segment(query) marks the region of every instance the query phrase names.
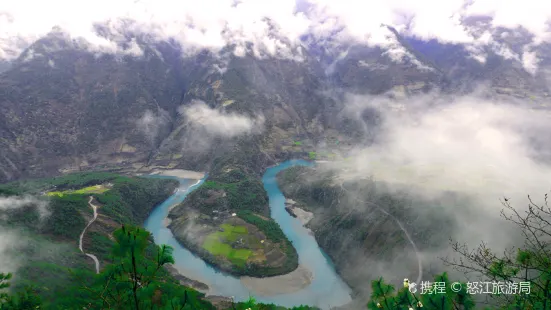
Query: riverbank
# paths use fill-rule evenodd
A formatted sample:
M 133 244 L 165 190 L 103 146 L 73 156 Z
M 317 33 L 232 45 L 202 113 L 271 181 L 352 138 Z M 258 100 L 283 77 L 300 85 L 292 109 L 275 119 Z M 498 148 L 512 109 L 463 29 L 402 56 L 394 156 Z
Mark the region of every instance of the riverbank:
M 148 174 L 153 175 L 155 175 L 170 176 L 182 179 L 188 179 L 199 180 L 204 178 L 206 173 L 202 172 L 192 171 L 190 170 L 176 169 L 163 170 L 159 169 L 154 169 Z
M 286 199 L 285 203 L 287 211 L 294 217 L 296 217 L 302 224 L 302 225 L 306 227 L 306 226 L 314 217 L 314 213 L 312 212 L 307 211 L 303 208 L 299 207 L 299 206 L 296 201 L 295 201 L 291 199 Z
M 278 276 L 261 278 L 245 277 L 241 277 L 241 281 L 243 285 L 256 294 L 264 296 L 272 296 L 282 294 L 287 294 L 296 292 L 306 287 L 312 283 L 313 275 L 311 271 L 304 266 L 299 265 L 299 267 L 293 271 L 287 274 Z
M 237 277 L 248 276 L 260 278 L 287 274 L 298 268 L 298 256 L 289 240 L 276 240 L 272 231 L 265 232 L 258 227 L 267 227 L 275 222 L 268 220 L 264 220 L 254 214 L 235 216 L 218 213 L 212 216 L 202 213 L 188 206 L 177 216 L 169 215 L 170 223 L 168 227 L 177 241 L 216 269 Z M 259 221 L 255 225 L 246 221 L 246 219 Z
M 194 288 L 194 289 L 203 293 L 207 293 L 209 290 L 209 286 L 206 284 L 196 280 L 192 279 L 189 278 L 184 275 L 183 272 L 178 269 L 176 265 L 168 264 L 167 263 L 166 268 L 171 275 L 183 285 Z
M 264 222 L 262 234 L 274 234 L 274 229 L 281 232 L 296 248 L 297 264 L 290 273 L 258 278 L 246 276 L 242 278 L 236 277 L 222 271 L 198 256 L 176 239 L 178 234 L 173 234 L 171 229 L 167 229 L 165 220 L 171 208 L 173 215 L 172 228 L 180 222 L 177 218 L 186 219 L 185 214 L 174 214 L 178 211 L 175 207 L 185 200 L 187 204 L 201 210 L 204 216 L 193 221 L 196 227 L 203 228 L 201 221 L 209 217 L 211 221 L 219 221 L 221 225 L 227 218 L 238 219 L 237 212 L 218 207 L 216 199 L 211 199 L 192 194 L 198 186 L 185 190 L 181 189 L 156 208 L 145 223 L 145 227 L 153 233 L 156 243 L 171 245 L 174 249 L 175 265 L 185 277 L 198 280 L 208 285 L 207 298 L 212 298 L 222 303 L 227 302 L 227 296 L 232 296 L 235 301 L 244 301 L 253 295 L 259 302 L 276 304 L 287 307 L 308 304 L 322 309 L 347 304 L 350 300 L 350 289 L 338 276 L 327 258 L 320 250 L 313 236 L 303 225 L 309 222 L 312 217 L 307 210 L 296 211 L 300 216 L 300 222 L 292 219 L 284 209 L 285 198 L 278 188 L 275 176 L 281 170 L 297 165 L 312 165 L 308 162 L 293 159 L 267 169 L 262 178 L 262 184 L 252 177 L 245 179 L 237 169 L 229 170 L 224 168 L 222 176 L 209 171 L 209 174 L 230 179 L 216 179 L 216 183 L 209 183 L 208 196 L 223 197 L 222 191 L 227 192 L 226 199 L 231 193 L 233 201 L 240 201 L 252 195 L 258 198 L 264 198 L 266 202 L 260 203 L 249 203 L 250 207 L 260 206 L 267 202 L 268 212 L 260 208 L 256 216 Z M 244 223 L 228 223 L 223 228 L 229 228 L 240 235 L 239 226 L 248 226 Z M 230 191 L 239 185 L 245 190 L 237 193 Z M 260 233 L 250 230 L 253 236 L 263 237 Z M 224 235 L 225 229 L 212 232 Z M 180 180 L 181 184 L 189 184 L 189 180 Z M 202 179 L 199 185 L 206 181 Z M 206 193 L 203 188 L 201 194 Z M 259 219 L 253 218 L 255 223 Z M 273 255 L 273 252 L 264 254 Z M 189 209 L 184 207 L 181 211 Z M 194 202 L 194 198 L 200 198 Z M 241 215 L 248 217 L 246 213 Z M 265 246 L 266 242 L 260 244 Z

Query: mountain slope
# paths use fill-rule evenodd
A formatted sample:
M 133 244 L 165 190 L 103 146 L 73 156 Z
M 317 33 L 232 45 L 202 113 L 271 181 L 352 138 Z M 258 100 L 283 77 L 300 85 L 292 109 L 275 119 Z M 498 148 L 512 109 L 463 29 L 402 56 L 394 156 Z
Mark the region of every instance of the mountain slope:
M 189 105 L 192 100 L 203 100 L 210 108 L 225 113 L 238 113 L 251 117 L 262 115 L 266 121 L 257 139 L 261 151 L 269 162 L 309 152 L 329 134 L 345 139 L 353 136 L 348 120 L 342 117 L 342 93 L 350 93 L 376 95 L 385 93 L 397 99 L 431 91 L 466 93 L 485 85 L 491 96 L 515 96 L 540 102 L 549 96 L 548 79 L 550 61 L 545 52 L 549 47 L 544 44 L 537 47 L 540 69 L 533 75 L 527 71 L 518 57 L 506 58 L 489 47 L 485 50 L 487 57 L 484 63 L 475 60 L 468 46 L 446 44 L 406 37 L 387 26 L 386 43 L 380 47 L 352 44 L 335 47 L 305 38 L 305 47 L 299 50 L 302 61 L 265 56 L 258 59 L 250 49 L 243 57 L 233 56 L 234 47 L 230 46 L 220 52 L 204 51 L 193 55 L 183 54 L 181 47 L 173 42 L 149 44 L 145 37 L 130 34 L 120 44 L 128 49 L 136 43 L 143 53 L 126 55 L 95 54 L 87 50 L 84 43 L 70 39 L 61 32 L 54 31 L 29 47 L 0 77 L 0 180 L 4 181 L 27 176 L 41 176 L 76 170 L 115 168 L 137 169 L 145 164 L 177 166 L 192 169 L 204 169 L 216 155 L 232 149 L 235 141 L 193 128 L 181 113 L 181 106 Z M 513 51 L 520 49 L 518 40 L 494 38 L 497 42 Z M 292 147 L 297 140 L 305 140 L 302 148 Z

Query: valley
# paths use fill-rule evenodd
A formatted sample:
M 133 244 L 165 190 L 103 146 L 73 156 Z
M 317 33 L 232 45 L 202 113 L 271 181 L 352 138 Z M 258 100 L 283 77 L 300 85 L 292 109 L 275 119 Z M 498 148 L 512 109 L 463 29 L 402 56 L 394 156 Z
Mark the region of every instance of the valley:
M 146 222 L 145 227 L 152 232 L 156 242 L 169 244 L 175 248 L 176 267 L 186 276 L 203 282 L 208 286 L 208 290 L 202 290 L 210 295 L 233 296 L 237 300 L 244 300 L 253 293 L 258 301 L 286 306 L 306 304 L 325 309 L 328 305 L 337 306 L 350 302 L 349 289 L 338 277 L 324 255 L 317 247 L 316 241 L 301 223 L 291 218 L 284 210 L 285 199 L 277 189 L 275 178 L 276 172 L 294 165 L 309 165 L 309 162 L 289 161 L 268 169 L 263 178 L 264 188 L 268 193 L 269 211 L 266 216 L 253 214 L 242 210 L 233 215 L 230 211 L 218 210 L 211 205 L 205 204 L 214 215 L 200 214 L 197 210 L 189 211 L 201 189 L 212 190 L 212 184 L 208 184 L 209 177 L 191 186 L 193 190 L 186 196 L 186 192 L 179 192 L 174 196 L 174 200 L 169 199 L 155 211 Z M 243 250 L 244 244 L 226 243 L 222 242 L 239 238 L 257 240 L 257 246 L 264 246 L 257 251 L 261 253 L 270 247 L 270 238 L 285 238 L 293 247 L 298 266 L 288 271 L 284 271 L 277 275 L 270 275 L 270 266 L 251 267 L 257 270 L 252 276 L 244 276 L 238 273 L 241 261 L 233 255 Z M 226 217 L 223 222 L 218 221 L 219 229 L 210 229 L 208 220 L 211 216 Z M 186 226 L 178 223 L 189 221 L 190 213 L 194 213 L 196 217 L 192 224 L 198 228 Z M 220 264 L 226 260 L 230 263 L 227 268 L 232 268 L 226 274 L 216 271 L 225 268 Z M 169 228 L 174 234 L 164 227 L 164 219 L 167 215 L 172 218 Z M 196 240 L 194 245 L 183 239 L 191 236 Z M 207 253 L 207 249 L 216 251 L 222 248 L 225 252 Z M 200 259 L 191 253 L 198 253 Z M 222 180 L 215 175 L 214 180 Z M 250 235 L 255 231 L 259 235 Z M 265 256 L 269 260 L 270 252 Z M 198 249 L 199 244 L 204 250 Z
M 0 6 L 0 262 L 0 310 L 128 310 L 373 310 L 528 309 L 551 310 L 549 226 L 551 213 L 546 203 L 551 163 L 551 28 L 551 8 L 545 1 L 492 3 L 483 0 L 356 3 L 352 1 L 215 1 L 198 2 L 110 1 L 6 0 Z M 464 282 L 473 277 L 494 282 L 528 281 L 534 293 L 524 295 L 496 294 L 475 297 Z M 439 295 L 421 293 L 422 281 L 463 284 L 462 289 Z M 419 293 L 409 291 L 418 284 Z
M 92 274 L 102 272 L 113 262 L 109 249 L 114 243 L 114 231 L 122 225 L 145 222 L 145 228 L 152 229 L 155 242 L 164 242 L 163 238 L 158 238 L 157 231 L 150 223 L 159 211 L 163 211 L 163 202 L 168 208 L 178 202 L 173 199 L 183 199 L 190 187 L 200 187 L 200 182 L 194 183 L 189 179 L 180 179 L 182 183 L 179 187 L 175 177 L 151 174 L 147 179 L 100 172 L 91 173 L 70 174 L 56 178 L 13 182 L 0 186 L 1 197 L 16 197 L 32 194 L 43 196 L 44 201 L 49 201 L 53 218 L 47 218 L 50 225 L 59 226 L 66 222 L 81 221 L 81 225 L 74 227 L 74 233 L 58 227 L 57 234 L 46 234 L 26 220 L 39 212 L 40 205 L 30 202 L 24 210 L 18 210 L 5 214 L 14 229 L 21 229 L 15 224 L 24 223 L 29 231 L 24 234 L 35 241 L 34 249 L 28 245 L 23 251 L 30 250 L 44 252 L 43 247 L 66 248 L 63 256 L 42 257 L 33 255 L 19 267 L 15 287 L 20 287 L 31 280 L 37 286 L 37 293 L 44 299 L 47 307 L 67 307 L 80 301 L 73 299 L 49 299 L 58 294 L 58 290 L 84 277 L 93 278 Z M 175 266 L 168 265 L 166 272 L 182 284 L 210 293 L 221 293 L 228 297 L 227 291 L 217 291 L 221 284 L 210 286 L 187 277 L 186 268 L 190 268 L 190 263 L 177 253 Z M 247 233 L 246 228 L 255 231 L 256 227 L 235 217 L 235 225 L 221 224 L 225 230 L 219 235 L 207 235 L 207 238 L 235 238 Z M 276 283 L 268 284 L 272 288 L 276 288 L 275 295 L 280 295 L 286 288 L 287 294 L 308 286 L 308 276 L 301 281 L 307 281 L 297 286 L 292 283 L 303 277 L 304 271 L 297 270 L 285 277 L 285 286 Z M 315 302 L 311 299 L 292 299 L 288 301 L 279 297 L 265 299 L 266 302 L 280 301 L 291 305 L 300 301 Z M 238 301 L 246 301 L 250 293 L 258 284 L 247 287 L 240 284 L 246 293 L 236 297 Z M 156 217 L 159 230 L 164 223 L 164 217 Z M 207 296 L 202 299 L 208 303 L 210 299 L 217 300 L 216 296 L 211 297 Z M 207 267 L 214 274 L 225 277 L 212 268 Z M 77 260 L 78 264 L 66 262 L 72 258 Z M 204 279 L 205 275 L 200 273 L 197 279 Z M 58 212 L 67 212 L 62 216 L 58 216 Z M 68 268 L 69 274 L 60 271 Z M 268 239 L 261 232 L 262 240 Z M 126 204 L 130 201 L 134 201 L 132 206 Z M 107 214 L 118 214 L 117 218 Z M 32 274 L 23 270 L 34 270 Z M 80 209 L 73 209 L 78 203 Z M 172 174 L 169 170 L 162 174 Z M 176 250 L 183 248 L 177 244 Z M 42 280 L 36 278 L 39 274 Z
M 413 211 L 416 205 L 429 203 L 421 199 L 416 201 L 404 194 L 385 192 L 385 185 L 369 179 L 355 183 L 338 180 L 336 172 L 324 168 L 324 162 L 313 167 L 294 167 L 280 173 L 277 177 L 285 196 L 293 200 L 292 206 L 304 209 L 314 214 L 306 226 L 311 229 L 319 245 L 331 258 L 335 263 L 335 268 L 345 281 L 350 284 L 356 294 L 361 296 L 366 293 L 366 281 L 375 280 L 369 270 L 394 270 L 397 276 L 387 275 L 388 280 L 399 282 L 401 277 L 417 280 L 427 276 L 422 272 L 427 262 L 420 256 L 419 251 L 435 250 L 447 246 L 448 240 L 444 237 L 455 224 L 441 214 L 434 213 L 429 216 L 436 221 L 429 224 L 423 221 L 424 216 L 412 218 L 408 214 Z M 433 235 L 437 230 L 439 234 Z
M 20 257 L 16 273 L 14 287 L 19 288 L 31 283 L 43 300 L 46 307 L 72 307 L 79 299 L 67 292 L 68 288 L 79 290 L 79 277 L 91 278 L 110 263 L 110 249 L 113 244 L 112 232 L 125 223 L 129 224 L 142 222 L 154 206 L 168 197 L 178 184 L 169 180 L 146 180 L 109 173 L 97 172 L 75 174 L 43 179 L 24 180 L 0 185 L 0 199 L 12 199 L 16 204 L 21 197 L 38 197 L 28 201 L 22 200 L 23 207 L 2 212 L 2 220 L 3 234 L 14 234 L 26 241 L 16 247 L 19 255 L 15 252 L 10 254 Z M 105 187 L 109 186 L 109 190 L 97 190 Z

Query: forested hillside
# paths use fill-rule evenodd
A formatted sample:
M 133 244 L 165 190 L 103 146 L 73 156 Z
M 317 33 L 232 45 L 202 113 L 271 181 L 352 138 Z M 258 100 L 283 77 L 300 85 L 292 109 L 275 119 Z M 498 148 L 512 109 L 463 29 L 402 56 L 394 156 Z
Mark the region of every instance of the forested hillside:
M 0 185 L 0 199 L 4 199 L 14 207 L 0 210 L 1 232 L 3 236 L 15 235 L 23 241 L 9 251 L 7 258 L 18 261 L 18 268 L 13 270 L 13 276 L 4 273 L 0 285 L 10 283 L 10 295 L 0 295 L 0 309 L 80 309 L 150 309 L 217 309 L 205 296 L 191 288 L 180 285 L 178 280 L 163 267 L 173 261 L 170 247 L 153 245 L 151 234 L 139 227 L 156 205 L 170 196 L 178 184 L 176 180 L 129 177 L 111 173 L 93 172 L 73 174 L 52 178 L 24 180 Z M 95 255 L 100 259 L 101 273 L 96 275 L 91 260 L 78 250 L 78 239 L 93 211 L 87 201 L 91 195 L 100 206 L 98 220 L 91 225 L 84 236 L 84 250 Z M 246 309 L 256 303 L 252 300 L 233 304 L 222 303 L 218 309 Z M 133 290 L 137 282 L 129 283 L 126 277 L 119 272 L 127 273 L 133 281 L 140 279 L 139 289 Z M 285 309 L 274 305 L 255 305 L 261 309 Z M 133 265 L 132 259 L 136 259 L 137 269 L 127 270 L 125 266 Z M 137 237 L 128 239 L 127 233 Z M 139 306 L 134 303 L 134 292 Z
M 239 154 L 242 156 L 222 157 L 228 160 L 218 160 L 207 180 L 169 213 L 171 221 L 170 227 L 178 241 L 198 254 L 209 263 L 231 274 L 262 277 L 286 274 L 296 269 L 298 265 L 298 255 L 292 244 L 275 221 L 270 216 L 267 194 L 253 166 L 255 159 L 245 150 L 236 150 L 233 155 Z
M 98 221 L 91 226 L 83 238 L 84 248 L 91 253 L 97 253 L 102 263 L 108 259 L 109 250 L 113 244 L 112 232 L 122 224 L 141 225 L 154 207 L 171 195 L 178 183 L 177 181 L 127 177 L 115 174 L 98 172 L 73 174 L 52 178 L 19 181 L 0 185 L 1 197 L 14 207 L 3 210 L 1 219 L 3 228 L 10 234 L 21 235 L 27 242 L 21 245 L 16 253 L 10 253 L 10 259 L 15 259 L 21 254 L 13 283 L 14 288 L 20 288 L 26 285 L 33 285 L 47 306 L 56 307 L 59 300 L 58 296 L 63 296 L 68 287 L 79 286 L 72 278 L 72 273 L 92 273 L 92 261 L 81 253 L 78 248 L 79 236 L 93 213 L 87 201 L 91 195 L 101 206 Z

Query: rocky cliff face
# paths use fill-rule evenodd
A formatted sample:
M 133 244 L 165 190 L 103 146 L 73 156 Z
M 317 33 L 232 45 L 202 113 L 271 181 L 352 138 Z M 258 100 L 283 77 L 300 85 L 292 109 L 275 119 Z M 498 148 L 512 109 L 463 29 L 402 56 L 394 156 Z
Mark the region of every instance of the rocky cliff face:
M 405 277 L 413 280 L 429 277 L 440 271 L 436 254 L 427 255 L 423 253 L 436 253 L 448 246 L 448 237 L 456 224 L 453 219 L 447 217 L 443 205 L 451 206 L 461 200 L 454 201 L 451 192 L 446 204 L 443 199 L 438 203 L 422 199 L 403 192 L 389 192 L 383 183 L 370 180 L 358 180 L 350 182 L 339 179 L 337 174 L 327 170 L 320 164 L 318 168 L 294 167 L 282 172 L 278 176 L 280 187 L 286 197 L 297 201 L 298 206 L 313 212 L 314 217 L 307 225 L 313 232 L 320 246 L 333 260 L 339 273 L 361 298 L 365 299 L 370 288 L 369 282 L 382 276 L 392 283 L 400 283 Z
M 392 98 L 401 98 L 431 91 L 462 92 L 474 89 L 483 81 L 490 84 L 488 94 L 492 96 L 514 96 L 540 102 L 549 96 L 546 74 L 550 60 L 544 57 L 540 61 L 541 69 L 533 76 L 518 62 L 492 53 L 484 65 L 470 58 L 464 47 L 404 38 L 390 28 L 388 38 L 392 43 L 385 49 L 357 45 L 341 46 L 331 49 L 310 41 L 300 49 L 301 59 L 259 58 L 247 53 L 242 57 L 233 56 L 231 45 L 220 52 L 205 51 L 191 56 L 183 53 L 181 47 L 173 42 L 151 44 L 137 36 L 136 42 L 143 51 L 142 55 L 115 56 L 107 54 L 94 54 L 83 48 L 81 43 L 67 38 L 61 32 L 54 32 L 34 43 L 13 62 L 1 65 L 0 78 L 0 180 L 5 181 L 23 177 L 54 174 L 66 171 L 128 167 L 135 170 L 144 165 L 158 165 L 198 169 L 204 169 L 220 154 L 235 152 L 235 146 L 241 143 L 254 143 L 257 155 L 262 155 L 258 168 L 289 157 L 306 157 L 308 152 L 332 139 L 352 142 L 358 137 L 358 124 L 343 114 L 343 94 L 348 93 L 375 95 L 384 93 Z M 182 107 L 195 101 L 200 99 L 210 109 L 221 113 L 263 118 L 262 127 L 251 135 L 239 137 L 217 133 L 190 123 L 189 117 L 182 113 Z M 550 47 L 541 44 L 542 52 Z M 516 47 L 513 41 L 504 43 Z
M 233 54 L 235 46 L 228 46 L 220 52 L 204 51 L 190 55 L 183 52 L 183 47 L 171 41 L 153 44 L 138 35 L 134 38 L 144 54 L 124 56 L 89 52 L 81 44 L 56 31 L 35 42 L 13 62 L 0 63 L 0 182 L 29 177 L 48 176 L 79 170 L 139 170 L 143 168 L 166 167 L 208 171 L 212 186 L 223 187 L 225 198 L 216 201 L 216 210 L 224 206 L 230 219 L 232 212 L 248 211 L 265 217 L 266 222 L 256 228 L 274 232 L 266 201 L 249 200 L 250 204 L 243 209 L 243 198 L 251 194 L 251 184 L 263 192 L 259 177 L 266 167 L 283 160 L 297 158 L 330 160 L 345 157 L 350 149 L 377 141 L 381 115 L 368 109 L 356 113 L 347 95 L 387 98 L 390 103 L 397 99 L 403 104 L 419 95 L 434 92 L 453 96 L 475 92 L 491 98 L 515 98 L 537 109 L 548 109 L 551 65 L 550 46 L 543 44 L 537 47 L 539 70 L 529 71 L 520 58 L 488 48 L 485 52 L 488 56 L 484 62 L 474 59 L 467 46 L 403 37 L 389 27 L 386 48 L 354 44 L 333 46 L 307 39 L 296 52 L 300 57 L 284 59 L 268 56 L 258 57 L 248 50 L 238 57 Z M 381 191 L 376 183 L 365 181 L 348 184 L 320 171 L 300 167 L 284 173 L 280 183 L 285 195 L 298 201 L 315 214 L 309 224 L 320 246 L 329 254 L 343 278 L 362 295 L 373 277 L 384 276 L 391 282 L 400 282 L 405 277 L 412 279 L 431 271 L 429 264 L 419 267 L 418 252 L 435 253 L 447 245 L 446 232 L 456 225 L 449 217 L 412 211 L 416 204 L 431 203 Z M 186 210 L 205 208 L 198 213 L 215 217 L 198 191 L 172 212 L 175 231 Z M 276 270 L 275 275 L 296 268 L 296 257 L 290 244 L 281 248 L 291 263 Z M 518 51 L 523 37 L 509 36 L 495 41 L 512 51 Z M 232 195 L 233 182 L 250 181 Z M 236 181 L 228 177 L 233 171 L 241 175 Z M 266 274 L 266 269 L 258 268 L 255 273 Z

